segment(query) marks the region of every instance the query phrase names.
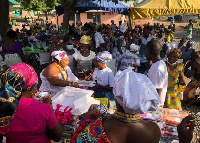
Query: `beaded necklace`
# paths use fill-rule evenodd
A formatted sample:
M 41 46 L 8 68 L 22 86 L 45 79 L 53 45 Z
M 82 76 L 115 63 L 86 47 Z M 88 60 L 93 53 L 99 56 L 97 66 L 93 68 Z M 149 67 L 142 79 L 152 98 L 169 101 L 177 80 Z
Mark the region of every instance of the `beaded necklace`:
M 142 120 L 139 115 L 140 114 L 127 114 L 119 112 L 115 112 L 112 116 L 114 118 L 122 122 L 127 123 L 136 123 Z
M 54 63 L 59 70 L 63 79 L 68 81 L 69 79 L 68 73 L 66 69 L 67 68 L 62 68 L 60 65 L 55 62 Z M 64 75 L 62 71 L 65 71 L 66 73 L 66 78 Z

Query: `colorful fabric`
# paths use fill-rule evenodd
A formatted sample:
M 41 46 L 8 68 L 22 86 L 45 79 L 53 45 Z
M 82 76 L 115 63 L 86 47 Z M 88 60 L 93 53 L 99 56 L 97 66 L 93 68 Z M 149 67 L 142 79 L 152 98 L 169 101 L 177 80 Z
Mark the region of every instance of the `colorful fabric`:
M 83 119 L 79 122 L 79 127 L 72 137 L 71 139 L 71 143 L 84 143 L 88 142 L 97 143 L 110 143 L 110 142 L 105 133 L 105 131 L 103 125 L 103 116 L 102 118 L 101 114 L 93 113 L 95 114 L 90 114 L 88 115 Z
M 82 44 L 90 44 L 91 40 L 90 36 L 87 36 L 85 35 L 81 37 L 80 42 Z
M 200 88 L 200 81 L 195 80 L 193 79 L 186 87 L 183 93 L 183 100 L 187 102 L 193 103 L 197 101 L 198 100 L 198 96 L 199 96 L 197 93 L 198 88 Z
M 171 43 L 171 39 L 174 37 L 174 33 L 171 29 L 169 32 L 169 30 L 165 32 L 165 36 L 166 36 L 168 44 L 169 43 Z
M 179 49 L 172 48 L 167 54 L 168 55 L 173 52 L 175 52 L 178 56 L 179 59 L 182 55 L 182 51 Z
M 67 56 L 68 58 L 68 56 L 67 52 L 66 52 L 62 50 L 58 51 L 55 51 L 51 53 L 52 60 L 55 61 L 59 62 L 60 61 L 66 58 Z
M 17 108 L 21 97 L 22 90 L 31 90 L 36 84 L 38 80 L 38 79 L 37 75 L 35 71 L 31 66 L 24 63 L 20 63 L 12 66 L 7 70 L 3 73 L 1 74 L 0 85 L 0 133 L 4 134 L 6 130 L 6 127 L 9 126 Z
M 107 51 L 102 51 L 104 52 L 100 52 L 95 58 L 96 60 L 102 63 L 106 63 L 110 61 L 111 59 L 112 61 L 112 55 Z
M 177 63 L 175 68 L 173 69 L 175 70 L 171 70 L 168 66 L 168 87 L 166 99 L 166 104 L 167 108 L 179 110 L 182 110 L 181 105 L 181 92 L 183 91 L 180 91 L 179 81 L 179 77 L 180 75 L 183 71 L 184 64 L 180 63 Z

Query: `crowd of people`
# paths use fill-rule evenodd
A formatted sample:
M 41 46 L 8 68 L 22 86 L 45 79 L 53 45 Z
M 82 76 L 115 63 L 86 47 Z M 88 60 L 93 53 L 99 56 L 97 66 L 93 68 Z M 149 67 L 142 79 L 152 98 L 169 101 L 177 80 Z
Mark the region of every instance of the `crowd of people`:
M 178 45 L 173 45 L 173 39 L 175 30 L 175 24 L 171 24 L 167 28 L 163 25 L 158 24 L 150 25 L 149 23 L 142 26 L 137 25 L 132 29 L 121 23 L 117 26 L 112 20 L 111 25 L 86 23 L 82 27 L 82 23 L 70 25 L 67 33 L 63 30 L 56 29 L 52 24 L 41 25 L 37 24 L 28 30 L 23 26 L 22 30 L 16 29 L 16 31 L 10 29 L 7 33 L 7 41 L 2 44 L 1 54 L 4 60 L 8 54 L 16 54 L 21 61 L 2 69 L 0 73 L 0 137 L 5 136 L 8 143 L 19 142 L 40 142 L 49 143 L 52 141 L 58 142 L 62 138 L 62 142 L 69 138 L 72 143 L 77 142 L 83 143 L 87 142 L 122 143 L 129 143 L 133 142 L 142 143 L 158 143 L 162 134 L 157 124 L 149 121 L 143 121 L 138 114 L 150 111 L 155 111 L 159 108 L 167 108 L 182 111 L 181 103 L 183 99 L 187 104 L 193 103 L 198 101 L 198 96 L 197 91 L 199 87 L 200 75 L 200 52 L 193 49 L 194 43 L 192 40 L 192 22 L 190 19 L 188 29 L 188 36 L 181 39 Z M 105 105 L 93 105 L 87 112 L 78 119 L 79 124 L 73 125 L 74 130 L 70 137 L 63 139 L 63 130 L 70 130 L 63 128 L 57 120 L 53 109 L 51 105 L 51 97 L 68 86 L 79 88 L 79 80 L 94 81 L 96 85 L 89 89 L 94 91 L 93 97 L 101 101 L 103 99 L 109 102 Z M 50 57 L 48 65 L 37 73 L 35 68 L 29 57 L 24 55 L 23 50 L 24 47 L 33 47 L 37 41 L 45 41 L 49 47 Z M 191 141 L 194 128 L 194 122 L 193 117 L 187 116 L 178 127 L 178 132 L 180 143 L 188 143 Z M 48 92 L 50 96 L 43 99 L 42 103 L 33 98 L 38 94 L 37 91 L 42 92 Z M 115 71 L 107 66 L 110 61 L 114 61 Z M 192 78 L 191 82 L 186 85 L 185 77 Z M 115 111 L 113 114 L 108 114 L 108 109 Z

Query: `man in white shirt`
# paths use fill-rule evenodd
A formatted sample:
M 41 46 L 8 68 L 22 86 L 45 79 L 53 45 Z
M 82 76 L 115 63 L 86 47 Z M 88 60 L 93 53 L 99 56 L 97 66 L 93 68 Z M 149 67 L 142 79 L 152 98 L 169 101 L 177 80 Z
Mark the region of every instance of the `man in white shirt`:
M 101 28 L 98 28 L 94 36 L 95 36 L 96 49 L 101 48 L 101 47 L 104 42 L 104 40 L 100 32 L 101 32 Z
M 152 61 L 152 65 L 148 73 L 148 76 L 151 81 L 155 87 L 160 97 L 160 102 L 159 106 L 163 106 L 164 104 L 167 91 L 168 83 L 168 74 L 167 67 L 164 61 L 161 59 L 160 54 L 161 46 L 158 40 L 153 39 L 149 42 L 148 42 L 145 50 L 147 59 Z

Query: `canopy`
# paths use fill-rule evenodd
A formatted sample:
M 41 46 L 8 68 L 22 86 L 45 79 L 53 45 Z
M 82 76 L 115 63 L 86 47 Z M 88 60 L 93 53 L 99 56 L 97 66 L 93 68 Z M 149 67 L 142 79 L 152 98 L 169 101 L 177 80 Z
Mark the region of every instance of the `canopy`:
M 13 7 L 19 7 L 20 5 L 21 4 L 14 0 L 9 0 L 9 5 Z
M 131 8 L 130 11 L 130 18 L 134 20 L 135 19 L 139 19 L 151 17 L 163 15 L 167 15 L 182 14 L 200 14 L 200 1 L 198 0 L 158 0 L 145 0 L 136 6 Z
M 129 9 L 130 8 L 122 3 L 123 2 L 118 1 L 118 3 L 117 4 L 111 1 L 103 0 L 100 1 L 96 0 L 87 0 L 89 1 L 83 0 L 79 0 L 75 8 L 75 11 L 84 12 L 82 11 L 95 10 L 101 10 L 108 11 L 121 14 L 128 15 Z M 64 14 L 64 7 L 60 5 L 61 6 L 56 6 L 56 11 L 58 15 L 60 15 Z

